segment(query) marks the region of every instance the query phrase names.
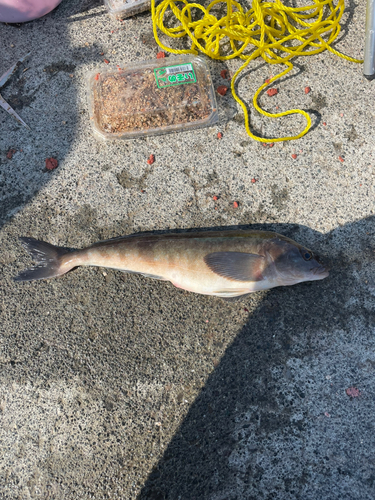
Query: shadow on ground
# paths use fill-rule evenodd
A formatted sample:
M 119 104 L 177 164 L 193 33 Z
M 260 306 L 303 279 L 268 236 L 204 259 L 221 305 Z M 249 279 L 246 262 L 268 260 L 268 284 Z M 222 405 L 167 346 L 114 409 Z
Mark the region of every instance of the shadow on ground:
M 4 453 L 0 468 L 3 498 L 13 498 L 23 492 L 70 500 L 77 498 L 204 499 L 317 499 L 372 500 L 375 477 L 375 439 L 373 434 L 375 349 L 375 285 L 374 242 L 375 217 L 371 217 L 337 228 L 325 236 L 301 225 L 265 224 L 251 227 L 279 231 L 327 257 L 332 268 L 329 279 L 276 289 L 232 303 L 179 290 L 169 284 L 99 268 L 80 268 L 58 279 L 26 283 L 13 283 L 11 278 L 28 263 L 12 261 L 0 286 L 0 292 L 11 299 L 0 304 L 0 317 L 4 331 L 0 346 L 0 432 Z M 362 393 L 351 399 L 344 390 L 354 386 Z
M 371 429 L 375 402 L 372 380 L 375 366 L 374 349 L 375 313 L 373 302 L 375 291 L 375 217 L 338 228 L 324 236 L 316 234 L 311 238 L 311 232 L 305 228 L 271 227 L 292 237 L 300 233 L 299 241 L 312 242 L 330 257 L 332 268 L 331 276 L 322 282 L 272 290 L 248 320 L 226 352 L 167 448 L 162 459 L 154 469 L 140 495 L 139 499 L 294 499 L 371 498 L 375 481 L 374 437 Z M 346 384 L 367 387 L 358 401 L 351 400 L 345 393 Z
M 72 47 L 68 29 L 70 24 L 89 17 L 91 9 L 101 4 L 100 0 L 80 0 L 79 2 L 64 1 L 53 11 L 40 19 L 28 23 L 9 25 L 0 23 L 0 48 L 3 55 L 0 67 L 0 74 L 4 73 L 20 58 L 31 52 L 29 57 L 1 89 L 2 96 L 16 111 L 32 130 L 25 128 L 3 110 L 0 111 L 0 127 L 2 131 L 0 138 L 0 227 L 29 202 L 39 190 L 43 188 L 58 171 L 47 171 L 45 167 L 45 158 L 55 157 L 61 165 L 72 150 L 81 117 L 77 106 L 77 81 L 75 72 L 83 61 L 102 62 L 100 55 L 101 48 L 95 44 L 89 47 Z M 15 149 L 14 158 L 7 158 L 7 152 Z

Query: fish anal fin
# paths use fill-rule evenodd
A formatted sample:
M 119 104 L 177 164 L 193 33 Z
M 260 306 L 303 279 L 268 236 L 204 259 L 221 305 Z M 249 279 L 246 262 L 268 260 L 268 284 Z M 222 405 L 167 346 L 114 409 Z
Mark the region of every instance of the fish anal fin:
M 167 279 L 161 276 L 145 273 L 140 272 L 142 271 L 124 270 L 122 269 L 121 271 L 125 273 L 142 275 L 143 276 L 147 278 L 155 279 L 163 281 L 168 281 Z
M 147 278 L 155 279 L 157 280 L 166 281 L 166 279 L 164 277 L 156 275 L 144 273 L 139 273 L 143 276 Z
M 220 297 L 227 302 L 235 302 L 239 301 L 243 299 L 252 293 L 244 293 L 244 294 L 232 297 Z
M 204 258 L 205 263 L 214 273 L 231 280 L 236 281 L 248 282 L 250 281 L 255 282 L 263 280 L 262 269 L 264 265 L 265 257 L 256 254 L 237 252 L 215 252 L 206 255 Z

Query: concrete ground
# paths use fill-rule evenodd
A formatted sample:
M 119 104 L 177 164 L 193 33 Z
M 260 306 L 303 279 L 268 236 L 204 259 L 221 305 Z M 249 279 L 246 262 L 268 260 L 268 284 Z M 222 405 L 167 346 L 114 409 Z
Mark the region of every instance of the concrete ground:
M 259 101 L 268 110 L 302 107 L 312 114 L 314 128 L 301 140 L 266 147 L 247 138 L 241 113 L 230 94 L 217 97 L 221 123 L 208 129 L 124 142 L 100 143 L 93 138 L 86 100 L 86 74 L 108 59 L 113 64 L 154 58 L 158 50 L 153 38 L 149 12 L 119 23 L 110 18 L 99 0 L 64 0 L 54 12 L 35 22 L 17 26 L 0 25 L 0 75 L 30 50 L 31 56 L 0 92 L 32 129 L 28 131 L 0 110 L 0 269 L 0 499 L 169 499 L 365 500 L 375 498 L 375 347 L 374 84 L 362 77 L 362 66 L 326 53 L 297 60 L 293 74 L 278 84 L 279 94 L 271 98 L 263 93 Z M 276 289 L 232 303 L 175 289 L 171 284 L 100 268 L 80 268 L 59 279 L 17 284 L 11 278 L 32 262 L 18 242 L 18 236 L 31 236 L 64 246 L 82 247 L 104 238 L 143 231 L 234 226 L 255 227 L 280 231 L 326 256 L 332 267 L 329 279 Z M 365 3 L 349 1 L 337 49 L 355 57 L 363 57 Z M 272 121 L 251 112 L 252 129 L 267 136 L 295 133 L 305 124 L 298 116 Z M 239 92 L 249 105 L 258 86 L 276 70 L 257 60 L 239 83 Z M 225 84 L 220 70 L 238 68 L 238 60 L 227 64 L 209 61 L 215 87 Z M 45 158 L 57 157 L 59 168 L 46 172 Z M 145 160 L 154 153 L 156 162 L 150 167 Z M 11 159 L 6 156 L 10 148 L 17 150 Z

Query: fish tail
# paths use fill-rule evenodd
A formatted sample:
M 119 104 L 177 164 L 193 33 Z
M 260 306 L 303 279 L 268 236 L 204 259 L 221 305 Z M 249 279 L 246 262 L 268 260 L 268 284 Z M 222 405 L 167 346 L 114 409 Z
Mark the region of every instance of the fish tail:
M 36 265 L 22 272 L 13 279 L 16 281 L 28 281 L 45 279 L 59 276 L 64 274 L 77 265 L 73 259 L 67 259 L 63 257 L 72 251 L 71 249 L 55 246 L 46 242 L 27 237 L 21 237 L 20 239 L 21 243 L 35 261 Z

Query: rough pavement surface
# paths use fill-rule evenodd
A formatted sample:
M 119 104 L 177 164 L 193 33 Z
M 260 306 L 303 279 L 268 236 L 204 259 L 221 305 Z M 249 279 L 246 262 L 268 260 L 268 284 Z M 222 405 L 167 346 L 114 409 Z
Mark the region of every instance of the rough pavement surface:
M 86 75 L 107 60 L 114 64 L 154 58 L 159 50 L 153 39 L 149 12 L 119 23 L 110 18 L 99 0 L 64 0 L 52 14 L 34 22 L 18 26 L 0 25 L 0 75 L 29 50 L 32 54 L 0 92 L 32 129 L 21 127 L 6 113 L 0 110 L 0 267 L 0 498 L 5 499 L 85 499 L 224 500 L 244 499 L 363 500 L 375 498 L 375 351 L 374 84 L 362 77 L 362 67 L 327 53 L 297 60 L 294 72 L 277 85 L 279 93 L 271 98 L 264 92 L 259 101 L 268 110 L 301 107 L 310 111 L 315 128 L 302 140 L 266 147 L 247 138 L 241 114 L 229 93 L 217 96 L 221 120 L 218 127 L 127 142 L 101 143 L 93 139 L 86 98 Z M 199 227 L 239 226 L 278 230 L 328 257 L 333 270 L 327 280 L 276 289 L 233 303 L 177 290 L 170 284 L 105 269 L 80 268 L 57 280 L 14 284 L 12 277 L 32 263 L 16 239 L 23 234 L 64 246 L 83 247 L 97 240 L 134 232 Z M 365 2 L 348 2 L 342 34 L 336 48 L 355 57 L 363 57 Z M 298 132 L 305 123 L 298 116 L 270 121 L 251 112 L 252 129 L 267 136 Z M 239 83 L 239 92 L 249 105 L 256 88 L 277 70 L 257 60 Z M 227 64 L 209 61 L 215 87 L 228 83 L 219 74 L 238 67 L 238 60 Z M 58 168 L 46 171 L 46 158 L 57 158 Z M 146 164 L 151 153 L 157 161 Z

